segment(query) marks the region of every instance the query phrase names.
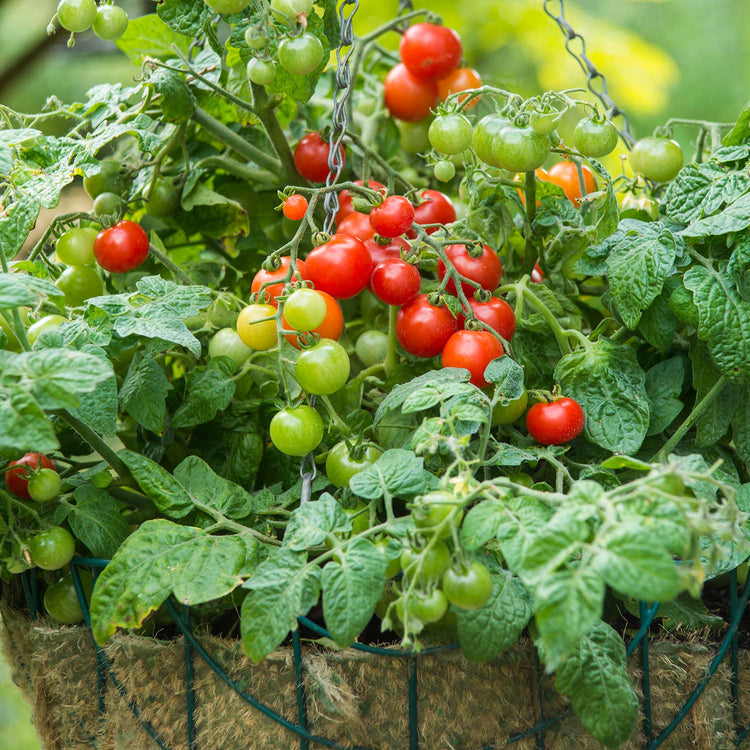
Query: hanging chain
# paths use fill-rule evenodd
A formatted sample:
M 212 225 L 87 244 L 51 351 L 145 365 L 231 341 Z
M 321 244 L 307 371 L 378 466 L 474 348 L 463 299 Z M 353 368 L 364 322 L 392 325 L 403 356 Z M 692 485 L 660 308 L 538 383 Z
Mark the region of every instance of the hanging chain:
M 399 2 L 398 15 L 401 15 L 406 12 L 411 12 L 413 9 L 413 5 L 412 0 L 400 0 Z
M 606 78 L 596 67 L 586 52 L 586 44 L 584 38 L 574 30 L 565 18 L 564 0 L 543 0 L 544 12 L 555 21 L 565 36 L 565 46 L 568 52 L 577 62 L 586 76 L 587 86 L 591 92 L 611 113 L 612 120 L 618 116 L 622 117 L 623 125 L 619 131 L 628 149 L 632 146 L 635 140 L 630 132 L 628 117 L 615 103 L 609 95 Z M 559 14 L 555 14 L 550 8 L 554 2 L 559 8 Z M 574 45 L 578 47 L 578 51 L 574 50 Z
M 347 128 L 347 103 L 352 91 L 352 82 L 349 64 L 354 48 L 353 19 L 359 7 L 359 0 L 343 0 L 339 9 L 341 31 L 339 44 L 336 51 L 337 66 L 336 71 L 336 87 L 333 94 L 332 128 L 329 140 L 330 150 L 328 160 L 329 172 L 325 186 L 330 187 L 338 181 L 344 165 L 344 157 L 342 144 Z M 326 192 L 324 203 L 326 215 L 324 231 L 330 234 L 339 206 L 337 191 Z M 343 53 L 344 47 L 348 47 L 348 51 Z M 351 11 L 346 12 L 351 5 Z

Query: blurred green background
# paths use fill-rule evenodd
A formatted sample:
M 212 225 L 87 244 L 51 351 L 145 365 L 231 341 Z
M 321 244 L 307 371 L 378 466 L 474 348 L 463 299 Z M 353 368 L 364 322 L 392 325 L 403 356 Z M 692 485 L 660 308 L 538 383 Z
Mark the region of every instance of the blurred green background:
M 645 135 L 670 116 L 732 122 L 750 96 L 750 72 L 746 52 L 750 47 L 750 2 L 739 0 L 565 0 L 565 11 L 570 24 L 585 37 L 589 55 L 608 80 L 612 97 L 630 117 L 635 135 Z M 78 35 L 74 49 L 67 49 L 65 33 L 48 39 L 45 31 L 56 5 L 56 0 L 0 0 L 0 103 L 19 111 L 37 111 L 51 94 L 65 101 L 79 100 L 90 86 L 104 81 L 129 83 L 138 72 L 111 43 L 101 42 L 91 33 Z M 585 86 L 585 79 L 574 60 L 567 55 L 559 28 L 544 12 L 542 0 L 473 0 L 463 5 L 452 0 L 434 0 L 428 5 L 461 33 L 467 58 L 482 74 L 485 80 L 527 95 L 551 88 Z M 36 750 L 29 719 L 29 710 L 13 686 L 0 656 L 0 738 L 12 738 L 12 750 Z M 397 0 L 362 0 L 354 29 L 361 34 L 388 20 L 396 10 Z M 154 11 L 155 3 L 151 0 L 121 0 L 131 16 Z M 561 3 L 553 0 L 547 6 L 556 13 Z M 676 132 L 681 141 L 693 134 Z

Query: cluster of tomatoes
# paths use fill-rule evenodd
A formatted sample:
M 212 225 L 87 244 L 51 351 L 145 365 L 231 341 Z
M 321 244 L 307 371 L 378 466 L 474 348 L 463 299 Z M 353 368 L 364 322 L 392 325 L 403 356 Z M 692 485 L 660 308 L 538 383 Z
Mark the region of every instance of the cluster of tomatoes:
M 73 33 L 80 33 L 92 28 L 95 34 L 104 40 L 115 40 L 120 38 L 126 31 L 129 21 L 127 13 L 124 9 L 113 4 L 103 3 L 97 6 L 96 0 L 60 0 L 57 8 L 56 19 L 63 28 Z

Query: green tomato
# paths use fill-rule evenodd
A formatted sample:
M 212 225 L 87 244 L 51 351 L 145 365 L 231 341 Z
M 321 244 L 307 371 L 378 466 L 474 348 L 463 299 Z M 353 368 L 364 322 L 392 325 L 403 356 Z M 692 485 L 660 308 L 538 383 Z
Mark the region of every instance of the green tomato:
M 549 137 L 538 133 L 529 127 L 520 127 L 510 124 L 501 130 L 494 138 L 493 150 L 494 158 L 500 166 L 513 172 L 532 172 L 542 165 L 550 153 L 551 143 Z
M 250 48 L 255 50 L 265 48 L 267 45 L 267 39 L 263 32 L 259 27 L 251 26 L 245 30 L 244 37 L 245 42 Z
M 456 167 L 450 160 L 443 160 L 436 163 L 434 167 L 434 175 L 437 180 L 441 182 L 448 182 L 454 178 L 456 173 Z
M 473 133 L 471 123 L 465 115 L 458 113 L 454 113 L 435 118 L 429 127 L 428 136 L 431 145 L 439 152 L 446 154 L 459 154 L 471 145 Z
M 239 13 L 247 9 L 253 0 L 204 0 L 205 4 L 212 10 L 223 15 L 231 15 Z
M 55 583 L 47 587 L 43 600 L 45 608 L 50 618 L 58 624 L 72 625 L 84 621 L 84 614 L 79 601 L 72 574 L 67 573 Z M 80 582 L 87 601 L 90 599 L 93 587 L 91 574 L 85 570 L 79 570 Z
M 440 540 L 452 536 L 452 527 L 458 527 L 464 514 L 460 504 L 452 493 L 445 491 L 433 491 L 423 496 L 419 502 L 412 510 L 412 514 L 416 527 L 426 531 L 435 530 L 442 525 L 439 536 Z M 451 515 L 453 521 L 445 523 Z
M 391 538 L 384 538 L 375 542 L 375 546 L 387 561 L 386 576 L 389 580 L 393 578 L 401 571 L 401 546 Z
M 10 351 L 21 352 L 21 346 L 15 334 L 15 329 L 13 319 L 13 310 L 0 310 L 0 328 L 7 338 L 7 342 L 5 348 Z M 27 326 L 29 318 L 29 308 L 25 306 L 18 308 L 22 323 Z
M 440 579 L 450 566 L 451 554 L 445 543 L 437 540 L 429 549 L 422 550 L 408 547 L 403 550 L 401 557 L 401 568 L 408 577 L 417 579 L 419 583 L 423 584 Z
M 521 472 L 516 472 L 508 475 L 508 479 L 515 483 L 525 487 L 530 488 L 534 485 L 534 479 L 529 474 Z
M 448 600 L 445 595 L 439 588 L 435 587 L 428 593 L 416 591 L 410 603 L 412 614 L 424 624 L 434 623 L 440 620 L 445 614 L 448 607 Z
M 478 157 L 482 161 L 492 166 L 498 167 L 501 166 L 496 157 L 494 149 L 494 144 L 496 139 L 501 131 L 511 123 L 508 119 L 498 114 L 491 114 L 486 116 L 475 125 L 472 140 L 472 146 Z
M 542 135 L 550 135 L 556 128 L 558 123 L 564 113 L 556 110 L 552 110 L 548 112 L 541 112 L 534 110 L 530 114 L 529 123 L 530 127 L 536 132 Z
M 60 262 L 69 265 L 89 265 L 94 263 L 94 241 L 98 233 L 97 229 L 86 227 L 68 229 L 56 242 L 56 254 Z
M 340 441 L 329 451 L 326 461 L 326 474 L 330 482 L 337 487 L 348 487 L 352 477 L 374 463 L 381 454 L 380 450 L 373 446 L 367 447 L 361 458 L 357 459 L 350 456 L 348 447 L 345 441 Z
M 126 187 L 126 181 L 121 169 L 121 164 L 118 160 L 112 159 L 105 159 L 100 164 L 100 171 L 90 176 L 84 177 L 83 182 L 84 187 L 89 196 L 94 199 L 102 193 L 109 192 L 122 195 Z
M 305 32 L 300 37 L 283 39 L 278 48 L 278 59 L 283 68 L 293 75 L 303 75 L 314 71 L 322 61 L 324 52 L 322 44 L 318 37 L 310 33 Z
M 273 61 L 267 60 L 262 60 L 258 58 L 253 58 L 248 62 L 246 70 L 249 81 L 258 85 L 266 86 L 273 82 L 276 76 L 276 67 Z
M 245 362 L 252 353 L 254 351 L 243 343 L 235 329 L 229 328 L 225 328 L 216 332 L 211 339 L 209 343 L 208 352 L 210 357 L 226 356 L 231 358 L 235 363 L 235 369 Z
M 67 320 L 65 317 L 55 314 L 45 316 L 30 326 L 27 331 L 27 338 L 32 345 L 43 332 L 56 330 L 60 325 Z
M 97 10 L 96 17 L 93 23 L 93 29 L 95 34 L 104 40 L 113 41 L 118 39 L 123 36 L 128 26 L 129 21 L 127 13 L 123 8 L 115 5 L 100 5 Z
M 303 390 L 311 394 L 320 395 L 326 395 L 336 392 L 345 385 L 348 379 L 350 370 L 350 362 L 348 354 L 341 344 L 330 339 L 322 339 L 317 343 L 300 353 L 296 362 L 294 372 L 295 378 Z
M 299 14 L 309 14 L 313 9 L 313 0 L 271 0 L 271 8 L 278 13 L 294 20 Z
M 365 331 L 359 336 L 355 345 L 355 351 L 366 367 L 370 367 L 384 361 L 386 357 L 388 348 L 388 335 L 382 332 L 374 330 Z
M 513 423 L 525 412 L 527 406 L 528 396 L 526 389 L 524 388 L 522 396 L 517 399 L 511 400 L 509 404 L 504 406 L 500 403 L 496 404 L 493 409 L 492 418 L 492 425 L 501 425 Z
M 68 564 L 75 554 L 75 542 L 70 532 L 60 526 L 54 526 L 36 535 L 28 542 L 29 552 L 35 565 L 45 570 L 57 570 Z
M 284 454 L 294 456 L 304 456 L 316 449 L 322 440 L 324 432 L 324 427 L 322 419 L 315 409 L 307 405 L 302 405 L 295 408 L 284 409 L 276 414 L 272 419 L 270 425 L 270 437 L 275 447 Z
M 123 209 L 124 203 L 121 197 L 115 193 L 109 192 L 105 192 L 100 194 L 94 199 L 93 211 L 96 216 L 115 215 L 119 216 Z
M 144 208 L 147 213 L 157 218 L 166 218 L 172 216 L 179 206 L 181 195 L 181 188 L 177 186 L 173 180 L 169 178 L 158 178 L 153 185 L 148 201 L 144 201 Z
M 573 140 L 576 149 L 584 156 L 596 158 L 605 156 L 612 152 L 617 145 L 618 133 L 614 125 L 608 120 L 599 120 L 587 117 L 580 120 L 574 129 Z
M 422 153 L 429 150 L 430 146 L 429 132 L 430 122 L 428 118 L 417 122 L 396 121 L 400 134 L 400 146 L 407 152 L 413 154 Z
M 683 164 L 683 153 L 679 144 L 671 139 L 657 137 L 647 137 L 637 141 L 629 155 L 631 165 L 634 171 L 641 174 L 648 179 L 657 182 L 669 182 L 678 174 Z
M 484 605 L 491 597 L 493 585 L 490 573 L 486 566 L 479 562 L 473 562 L 469 567 L 460 569 L 450 568 L 444 573 L 442 582 L 443 590 L 449 602 L 455 606 L 465 609 L 477 609 Z
M 28 479 L 27 490 L 31 499 L 38 502 L 47 502 L 56 498 L 59 494 L 62 483 L 60 476 L 54 469 L 48 468 L 42 468 Z
M 690 493 L 681 477 L 677 474 L 671 473 L 661 475 L 657 475 L 649 479 L 649 485 L 661 491 L 674 496 L 683 497 Z
M 316 329 L 323 323 L 328 310 L 328 306 L 324 297 L 318 292 L 312 289 L 298 289 L 293 292 L 284 303 L 283 312 L 286 321 L 291 328 L 300 331 L 312 331 Z
M 84 32 L 89 29 L 96 19 L 97 11 L 95 0 L 60 0 L 57 9 L 57 17 L 60 24 L 64 29 L 76 33 Z
M 349 516 L 352 526 L 351 536 L 353 536 L 361 533 L 370 528 L 370 521 L 369 506 L 360 501 L 354 508 L 344 508 L 344 512 Z
M 64 293 L 66 306 L 77 307 L 90 298 L 102 295 L 104 289 L 103 282 L 95 267 L 91 266 L 81 266 L 71 265 L 65 270 L 54 284 Z

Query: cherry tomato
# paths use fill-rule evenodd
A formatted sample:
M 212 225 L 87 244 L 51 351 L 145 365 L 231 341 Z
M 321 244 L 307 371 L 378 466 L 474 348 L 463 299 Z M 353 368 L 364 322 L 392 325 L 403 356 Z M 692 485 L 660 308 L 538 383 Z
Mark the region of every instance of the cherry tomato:
M 403 150 L 411 154 L 420 154 L 426 152 L 430 149 L 429 134 L 430 117 L 427 117 L 419 121 L 411 122 L 400 120 L 396 123 L 400 134 L 399 142 Z
M 435 82 L 427 81 L 414 76 L 403 63 L 399 63 L 390 70 L 385 79 L 385 104 L 392 117 L 409 122 L 416 122 L 429 116 L 431 110 L 438 100 L 437 86 Z
M 276 67 L 274 62 L 270 60 L 264 60 L 254 57 L 247 63 L 246 72 L 249 81 L 258 85 L 266 86 L 273 82 L 276 76 Z
M 471 376 L 470 382 L 479 387 L 484 387 L 490 384 L 484 377 L 484 372 L 490 362 L 504 354 L 503 345 L 490 331 L 458 330 L 447 341 L 442 352 L 442 367 L 450 367 L 463 368 L 469 371 Z
M 162 218 L 171 217 L 179 206 L 181 194 L 181 188 L 176 184 L 174 180 L 167 178 L 158 178 L 153 185 L 148 201 L 144 201 L 144 208 L 147 213 L 157 218 Z
M 297 194 L 292 194 L 284 202 L 282 209 L 285 217 L 294 221 L 299 221 L 304 217 L 308 207 L 308 201 L 304 196 Z
M 337 391 L 345 385 L 348 379 L 350 371 L 350 361 L 347 353 L 343 346 L 336 341 L 328 339 L 323 339 L 300 353 L 295 364 L 294 373 L 295 378 L 304 391 L 316 395 L 328 395 Z
M 669 182 L 678 174 L 683 164 L 683 153 L 679 143 L 666 138 L 650 136 L 639 140 L 634 146 L 629 155 L 630 162 L 634 171 L 655 182 Z
M 406 351 L 415 356 L 425 358 L 434 357 L 442 351 L 445 344 L 451 336 L 457 329 L 457 322 L 446 305 L 435 306 L 429 303 L 427 294 L 421 294 L 414 300 L 401 308 L 398 312 L 396 319 L 396 334 L 399 342 Z
M 335 218 L 336 225 L 340 224 L 347 216 L 355 211 L 352 200 L 352 196 L 349 190 L 343 190 L 339 195 L 339 208 Z M 387 191 L 385 186 L 381 183 L 374 180 L 368 180 L 367 185 L 368 188 L 381 192 L 385 195 Z M 355 184 L 365 186 L 364 180 L 355 180 Z
M 122 195 L 126 187 L 126 181 L 123 173 L 121 164 L 118 160 L 112 159 L 106 159 L 100 162 L 100 171 L 89 177 L 84 177 L 83 182 L 84 188 L 92 199 L 105 192 L 110 192 Z
M 534 131 L 543 135 L 549 135 L 555 130 L 562 116 L 563 112 L 552 109 L 548 111 L 540 111 L 535 109 L 530 113 L 529 124 Z
M 581 186 L 577 168 L 575 163 L 571 161 L 563 161 L 555 164 L 548 171 L 549 181 L 561 187 L 569 200 L 577 206 L 581 204 Z M 593 192 L 597 189 L 596 182 L 592 171 L 586 165 L 581 166 L 584 179 L 585 194 Z
M 244 33 L 244 39 L 249 48 L 253 50 L 264 49 L 267 45 L 268 41 L 264 32 L 262 29 L 256 26 L 248 26 Z
M 272 9 L 280 14 L 285 15 L 290 19 L 295 19 L 301 14 L 307 14 L 311 12 L 313 8 L 313 0 L 272 0 L 271 5 Z
M 537 260 L 530 276 L 532 283 L 542 283 L 544 280 L 544 273 L 540 267 L 538 260 Z
M 344 326 L 343 315 L 340 305 L 335 298 L 325 292 L 316 290 L 323 297 L 326 304 L 326 314 L 323 322 L 311 331 L 323 339 L 338 340 L 342 334 Z M 297 349 L 301 349 L 300 337 L 295 334 L 285 334 L 285 339 Z M 282 326 L 287 329 L 291 327 L 282 315 Z
M 371 330 L 363 332 L 358 338 L 355 345 L 355 351 L 366 367 L 370 367 L 376 364 L 383 362 L 386 358 L 388 345 L 388 336 L 381 331 Z
M 482 85 L 481 77 L 476 70 L 465 67 L 459 67 L 445 77 L 438 80 L 438 93 L 441 100 L 446 100 L 450 94 L 478 88 Z M 463 109 L 467 110 L 473 107 L 480 101 L 481 97 L 474 97 Z M 458 96 L 458 101 L 462 102 L 466 99 L 468 95 Z
M 409 578 L 415 578 L 421 583 L 439 580 L 450 566 L 451 554 L 443 541 L 436 541 L 429 549 L 421 550 L 417 548 L 404 547 L 401 557 L 401 568 Z
M 43 601 L 46 610 L 51 619 L 58 624 L 72 625 L 84 621 L 84 615 L 78 597 L 71 573 L 67 573 L 56 582 L 48 586 L 45 592 Z M 79 577 L 86 599 L 90 599 L 93 586 L 91 574 L 85 570 L 79 570 Z
M 237 320 L 237 333 L 244 344 L 251 349 L 264 351 L 273 348 L 278 342 L 277 328 L 275 319 L 276 309 L 273 305 L 258 303 L 247 305 L 240 313 Z
M 446 27 L 428 23 L 418 23 L 408 28 L 402 36 L 399 47 L 399 51 L 402 62 L 413 76 L 426 80 L 435 80 L 444 78 L 456 69 L 461 59 L 462 49 L 460 38 L 455 31 Z
M 70 265 L 60 276 L 54 284 L 63 292 L 66 305 L 70 307 L 78 307 L 87 299 L 102 295 L 104 288 L 102 280 L 95 268 L 91 266 L 81 265 Z
M 60 262 L 70 265 L 86 265 L 94 262 L 94 241 L 98 233 L 97 229 L 86 227 L 68 229 L 56 242 L 56 253 Z
M 294 151 L 294 159 L 295 167 L 301 176 L 313 182 L 325 183 L 329 173 L 328 161 L 330 152 L 330 144 L 322 139 L 318 132 L 313 132 L 304 136 L 298 143 Z M 345 163 L 345 150 L 340 145 L 341 160 Z
M 362 242 L 365 242 L 374 237 L 375 229 L 373 228 L 368 215 L 357 211 L 353 211 L 345 217 L 337 227 L 337 233 L 354 237 Z
M 356 295 L 366 287 L 372 273 L 372 260 L 369 252 L 362 242 L 356 238 L 345 234 L 335 234 L 327 242 L 310 252 L 305 261 L 306 275 L 319 291 L 324 291 L 339 299 L 347 299 Z
M 34 452 L 30 452 L 25 454 L 22 458 L 10 462 L 4 475 L 5 483 L 9 491 L 17 497 L 24 499 L 31 499 L 28 489 L 28 481 L 32 472 L 36 471 L 39 467 L 55 470 L 55 465 L 46 455 Z
M 60 315 L 52 314 L 43 317 L 28 327 L 26 334 L 29 341 L 32 345 L 45 331 L 52 331 L 57 329 L 62 323 L 66 322 L 66 318 Z
M 126 30 L 129 22 L 127 12 L 119 6 L 113 5 L 100 5 L 97 9 L 95 20 L 93 22 L 93 30 L 96 35 L 104 40 L 113 41 L 122 37 Z
M 107 271 L 114 273 L 121 273 L 129 271 L 141 265 L 147 258 L 149 251 L 149 240 L 146 233 L 138 223 L 128 220 L 121 220 L 112 226 L 99 232 L 94 243 L 94 255 L 98 264 Z
M 374 294 L 382 301 L 390 305 L 404 305 L 416 298 L 419 293 L 421 282 L 421 277 L 415 266 L 401 259 L 391 258 L 383 261 L 374 268 L 372 275 L 371 284 Z
M 251 4 L 252 0 L 204 0 L 206 4 L 215 12 L 225 15 L 231 15 L 242 12 Z
M 234 362 L 236 368 L 246 361 L 251 354 L 253 350 L 244 343 L 237 332 L 232 328 L 223 328 L 216 332 L 211 339 L 209 343 L 208 352 L 211 358 L 222 356 L 230 357 Z
M 588 157 L 599 158 L 607 155 L 613 151 L 617 145 L 618 133 L 614 125 L 607 119 L 596 119 L 591 117 L 581 118 L 574 129 L 573 140 L 575 147 L 581 154 Z
M 500 166 L 514 172 L 532 172 L 542 165 L 549 155 L 551 146 L 549 138 L 538 133 L 529 127 L 518 127 L 511 124 L 500 130 L 494 140 L 494 157 Z
M 386 578 L 391 579 L 395 577 L 401 571 L 400 554 L 400 548 L 392 539 L 384 538 L 375 542 L 375 546 L 387 561 Z M 395 553 L 398 549 L 398 554 Z
M 75 554 L 75 542 L 70 532 L 60 526 L 54 526 L 34 536 L 28 542 L 29 552 L 35 565 L 45 570 L 57 570 L 68 564 Z
M 443 592 L 450 603 L 464 609 L 477 609 L 484 605 L 491 597 L 493 585 L 491 576 L 487 567 L 480 562 L 473 562 L 467 567 L 461 567 L 460 569 L 450 568 L 445 572 L 442 581 Z
M 349 453 L 349 449 L 345 441 L 340 441 L 329 451 L 326 461 L 326 474 L 330 482 L 337 487 L 348 487 L 351 478 L 375 462 L 381 454 L 380 450 L 373 446 L 368 446 L 360 458 L 356 459 Z
M 475 125 L 473 134 L 472 145 L 479 159 L 484 162 L 492 166 L 500 167 L 501 165 L 496 156 L 494 148 L 495 141 L 501 131 L 510 124 L 510 120 L 503 116 L 498 114 L 491 114 L 486 116 Z
M 428 593 L 420 591 L 415 591 L 410 602 L 412 615 L 424 624 L 428 624 L 436 622 L 440 620 L 446 612 L 449 603 L 444 593 L 439 588 L 435 587 Z
M 84 32 L 89 29 L 96 19 L 97 11 L 95 0 L 60 0 L 57 9 L 57 17 L 60 24 L 64 29 L 76 33 Z
M 314 71 L 323 60 L 324 54 L 323 45 L 318 37 L 306 32 L 296 38 L 285 38 L 279 45 L 277 53 L 280 65 L 293 75 L 303 75 Z
M 409 230 L 414 219 L 414 207 L 405 197 L 393 195 L 388 197 L 378 206 L 374 207 L 369 215 L 370 224 L 376 233 L 387 238 L 395 238 Z
M 286 408 L 274 415 L 270 424 L 270 437 L 275 447 L 284 454 L 294 456 L 304 456 L 316 449 L 323 438 L 324 428 L 322 419 L 315 409 L 307 405 L 301 405 L 295 408 Z
M 415 215 L 414 220 L 417 224 L 424 225 L 432 224 L 443 225 L 449 224 L 455 221 L 457 217 L 455 207 L 448 196 L 436 190 L 427 189 L 420 192 L 419 197 L 421 201 L 415 208 Z M 426 234 L 432 234 L 438 230 L 439 226 L 425 228 Z M 415 232 L 409 232 L 406 236 L 412 238 L 416 237 Z
M 498 256 L 492 248 L 484 244 L 480 255 L 473 257 L 472 252 L 466 245 L 450 245 L 445 248 L 445 252 L 459 273 L 464 277 L 479 284 L 483 290 L 494 291 L 498 286 L 502 276 L 502 265 Z M 475 293 L 476 288 L 467 282 L 461 282 L 461 286 L 465 295 L 469 297 Z M 438 274 L 441 281 L 446 276 L 446 266 L 441 258 L 438 262 Z M 447 282 L 446 289 L 450 294 L 456 294 L 456 288 L 453 278 Z
M 441 182 L 448 182 L 454 178 L 456 173 L 456 167 L 450 160 L 442 160 L 435 164 L 433 172 L 436 179 Z
M 31 499 L 37 502 L 47 502 L 56 498 L 59 494 L 62 483 L 59 475 L 55 469 L 51 468 L 41 468 L 29 478 L 27 487 L 28 493 Z
M 501 335 L 506 341 L 510 341 L 515 333 L 516 323 L 515 314 L 512 307 L 504 300 L 498 297 L 493 297 L 485 302 L 479 302 L 471 295 L 468 300 L 475 318 L 481 321 Z M 462 314 L 458 318 L 459 328 L 464 327 L 466 319 Z
M 393 238 L 386 245 L 381 244 L 372 237 L 363 243 L 370 253 L 374 267 L 383 261 L 390 258 L 401 259 L 401 251 L 408 252 L 411 248 L 410 243 L 402 238 Z
M 551 402 L 541 402 L 533 405 L 527 414 L 526 421 L 527 430 L 534 440 L 544 445 L 559 445 L 569 442 L 579 435 L 585 426 L 585 415 L 583 409 L 573 398 L 563 397 Z
M 93 212 L 97 217 L 106 216 L 119 216 L 122 211 L 124 203 L 122 198 L 115 193 L 106 192 L 98 195 L 94 201 L 93 206 Z
M 284 319 L 289 326 L 300 331 L 310 331 L 322 324 L 326 316 L 328 308 L 325 298 L 318 291 L 310 289 L 296 289 L 285 302 L 283 310 Z
M 412 510 L 412 515 L 417 529 L 435 530 L 443 524 L 439 538 L 444 539 L 452 536 L 451 524 L 446 522 L 447 518 L 452 515 L 454 528 L 458 526 L 463 516 L 461 505 L 452 493 L 445 491 L 435 491 L 425 494 Z
M 496 404 L 493 410 L 491 423 L 494 425 L 500 425 L 513 423 L 523 414 L 527 407 L 528 395 L 525 388 L 523 394 L 517 399 L 511 400 L 508 404 L 504 406 L 500 403 Z
M 251 294 L 259 294 L 259 301 L 278 307 L 278 303 L 276 298 L 284 292 L 285 280 L 288 273 L 291 260 L 289 256 L 279 257 L 280 265 L 276 270 L 268 271 L 262 268 L 255 274 L 251 286 Z M 306 278 L 304 261 L 297 259 L 296 263 L 297 271 L 291 278 L 290 284 Z M 261 293 L 261 288 L 265 284 L 269 285 L 264 287 Z
M 472 142 L 473 130 L 470 122 L 465 115 L 456 112 L 435 118 L 429 128 L 428 135 L 430 143 L 434 149 L 441 153 L 448 154 L 456 154 L 460 153 L 470 146 Z

